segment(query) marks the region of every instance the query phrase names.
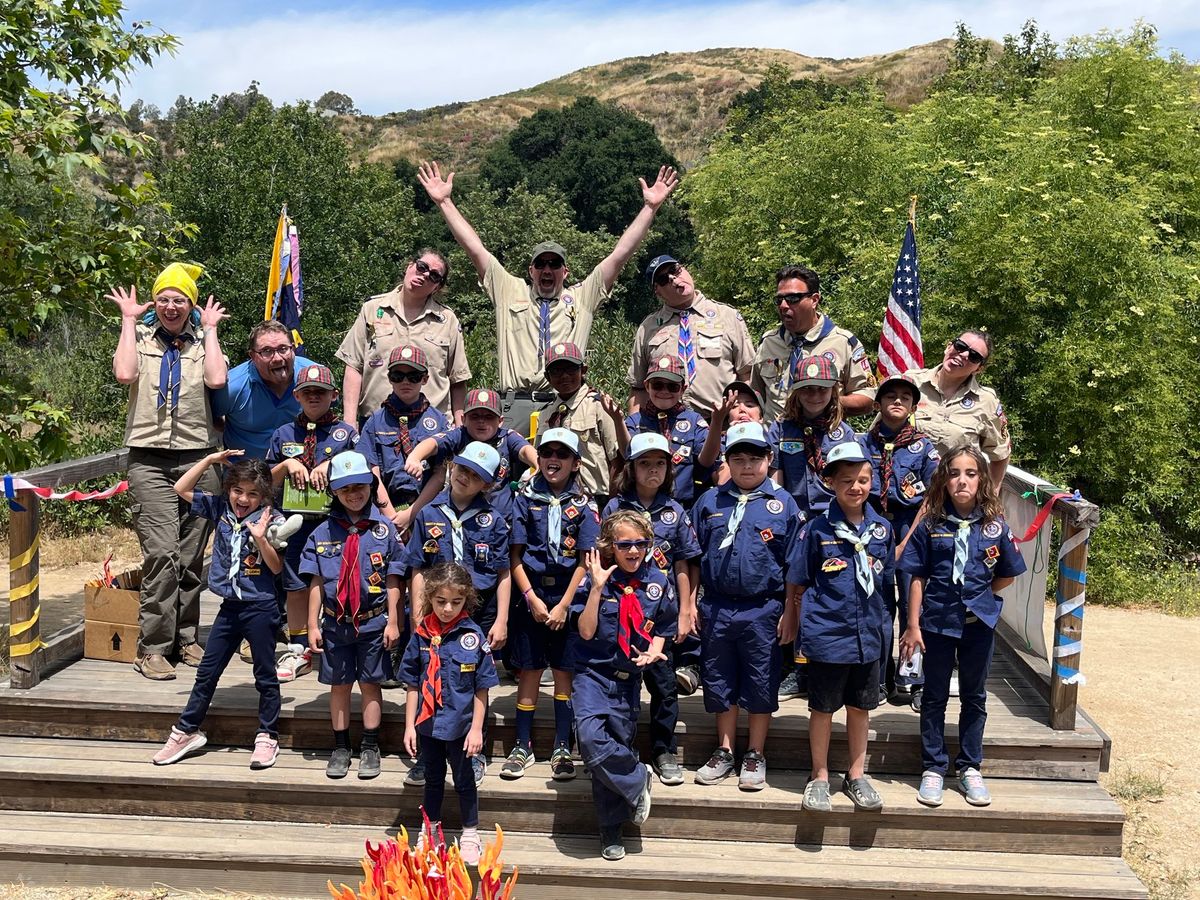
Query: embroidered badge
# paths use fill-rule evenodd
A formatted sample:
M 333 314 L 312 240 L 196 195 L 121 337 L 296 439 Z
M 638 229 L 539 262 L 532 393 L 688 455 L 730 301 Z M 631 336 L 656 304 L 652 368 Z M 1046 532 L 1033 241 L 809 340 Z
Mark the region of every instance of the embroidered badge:
M 691 423 L 686 420 L 680 419 L 682 420 L 677 421 L 674 427 L 677 432 L 682 433 L 687 433 L 691 428 Z
M 444 534 L 444 530 L 440 524 L 433 524 L 428 527 L 428 532 L 431 537 L 435 539 L 439 539 Z
M 255 554 L 251 553 L 246 556 L 243 561 L 244 565 L 249 567 L 256 566 L 258 562 L 258 558 Z
M 370 554 L 370 561 L 373 568 L 378 569 L 383 568 L 385 563 L 383 554 L 380 552 L 374 552 Z
M 664 356 L 659 359 L 658 364 L 658 369 L 669 369 L 671 366 L 671 358 L 668 356 Z
M 651 583 L 646 586 L 646 594 L 649 599 L 654 600 L 660 599 L 662 595 L 662 587 L 656 583 Z
M 768 500 L 765 505 L 768 512 L 772 514 L 777 514 L 782 513 L 784 506 L 780 500 L 772 498 Z
M 569 519 L 575 519 L 579 514 L 579 509 L 574 505 L 568 505 L 564 511 L 564 515 Z
M 460 665 L 460 672 L 466 673 L 470 673 L 476 671 L 476 664 L 472 663 L 464 663 Z
M 413 355 L 413 352 L 411 348 L 405 347 L 401 352 L 401 357 L 404 359 L 411 359 Z
M 565 344 L 560 343 L 555 345 L 554 352 L 557 354 L 562 354 L 566 351 Z
M 806 368 L 805 373 L 807 377 L 815 377 L 819 375 L 820 371 L 820 365 L 814 362 L 809 364 Z
M 793 454 L 798 453 L 803 451 L 803 442 L 799 441 L 781 441 L 779 446 L 782 453 Z
M 871 535 L 877 539 L 882 539 L 886 537 L 887 531 L 885 526 L 881 523 L 872 523 L 871 530 Z
M 384 523 L 378 523 L 373 528 L 371 532 L 373 536 L 379 539 L 383 539 L 387 537 L 389 532 L 389 526 Z
M 834 440 L 842 440 L 844 436 L 844 425 L 839 424 L 836 428 L 829 432 L 829 437 Z
M 774 537 L 773 531 L 769 528 L 765 528 L 759 532 L 761 540 L 765 543 L 771 541 Z
M 576 539 L 572 536 L 568 536 L 563 539 L 562 543 L 562 547 L 569 550 L 573 549 L 576 545 Z
M 481 643 L 479 635 L 472 631 L 467 631 L 462 634 L 459 641 L 464 650 L 472 651 L 478 649 Z
M 714 318 L 716 315 L 716 309 L 710 309 L 704 314 L 709 318 Z
M 422 418 L 421 424 L 424 429 L 432 431 L 437 429 L 438 422 L 432 417 L 427 417 Z
M 989 556 L 983 560 L 985 566 L 989 569 L 993 568 L 998 562 L 998 558 Z
M 662 512 L 661 516 L 661 520 L 664 524 L 673 525 L 677 520 L 677 515 L 675 511 L 669 509 Z
M 988 559 L 998 559 L 1000 554 L 998 545 L 992 545 L 987 547 L 985 552 Z
M 828 558 L 823 563 L 820 570 L 825 573 L 835 573 L 846 569 L 848 565 L 845 559 L 838 558 Z
M 304 448 L 302 443 L 287 442 L 281 445 L 281 453 L 284 458 L 295 458 L 303 455 Z
M 967 409 L 974 407 L 974 400 L 969 397 L 964 397 L 961 402 L 962 408 Z
M 345 428 L 339 427 L 332 432 L 331 437 L 336 441 L 345 441 L 349 436 L 349 431 Z
M 983 527 L 982 532 L 985 537 L 994 539 L 1000 536 L 1002 532 L 1002 527 L 999 522 L 993 521 L 988 523 Z
M 383 579 L 381 575 L 377 572 L 372 572 L 370 576 L 367 579 L 368 583 L 372 585 L 380 585 Z
M 481 527 L 489 527 L 493 522 L 493 515 L 489 512 L 480 512 L 476 518 L 477 524 Z
M 655 563 L 660 569 L 665 570 L 669 569 L 669 563 L 665 554 L 662 549 L 656 547 L 652 552 L 652 557 Z
M 435 554 L 439 552 L 439 544 L 434 540 L 430 540 L 425 542 L 422 549 L 425 554 Z
M 488 559 L 490 547 L 487 543 L 475 543 L 475 558 L 477 562 L 485 563 Z
M 878 575 L 883 573 L 884 566 L 883 562 L 877 558 L 872 558 L 871 567 L 874 573 Z
M 835 354 L 831 351 L 825 351 L 822 355 L 825 359 L 831 362 L 835 362 L 836 358 Z
M 489 392 L 485 390 L 480 390 L 477 395 L 477 398 L 479 402 L 485 403 L 489 402 L 490 396 Z

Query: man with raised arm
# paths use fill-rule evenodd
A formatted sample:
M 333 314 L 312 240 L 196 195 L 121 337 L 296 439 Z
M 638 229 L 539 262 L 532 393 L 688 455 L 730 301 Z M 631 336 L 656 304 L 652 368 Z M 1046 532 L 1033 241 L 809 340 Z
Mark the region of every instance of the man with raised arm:
M 506 271 L 452 202 L 453 171 L 443 178 L 437 163 L 422 163 L 417 177 L 435 205 L 439 208 L 454 237 L 472 260 L 483 288 L 495 305 L 497 329 L 498 387 L 504 398 L 504 415 L 521 434 L 529 432 L 529 415 L 535 407 L 554 398 L 544 375 L 546 350 L 555 344 L 570 342 L 586 351 L 595 312 L 611 290 L 623 268 L 647 234 L 657 211 L 679 182 L 674 168 L 662 166 L 652 186 L 639 177 L 644 205 L 622 235 L 611 253 L 581 282 L 563 290 L 569 274 L 564 247 L 551 241 L 540 242 L 530 253 L 529 282 Z

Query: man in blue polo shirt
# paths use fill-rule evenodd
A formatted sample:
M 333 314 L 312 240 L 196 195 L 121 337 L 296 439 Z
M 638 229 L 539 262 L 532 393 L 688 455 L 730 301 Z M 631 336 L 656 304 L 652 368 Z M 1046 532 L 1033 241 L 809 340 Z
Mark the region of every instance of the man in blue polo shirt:
M 230 370 L 225 389 L 215 393 L 213 399 L 213 417 L 225 417 L 223 444 L 228 449 L 243 449 L 248 456 L 264 458 L 273 432 L 279 427 L 293 420 L 301 410 L 293 394 L 296 371 L 314 364 L 307 358 L 296 356 L 291 336 L 283 324 L 275 319 L 256 324 L 251 330 L 249 340 L 250 359 Z

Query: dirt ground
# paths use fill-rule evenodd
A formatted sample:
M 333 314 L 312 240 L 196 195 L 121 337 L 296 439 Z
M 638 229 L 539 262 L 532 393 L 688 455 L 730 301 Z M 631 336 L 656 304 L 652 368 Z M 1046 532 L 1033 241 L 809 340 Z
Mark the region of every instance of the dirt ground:
M 1200 768 L 1195 764 L 1200 748 L 1200 704 L 1191 702 L 1190 689 L 1200 686 L 1200 618 L 1178 618 L 1155 611 L 1088 607 L 1085 619 L 1082 669 L 1089 682 L 1079 690 L 1080 703 L 1114 741 L 1110 771 L 1100 781 L 1120 802 L 1127 812 L 1124 855 L 1157 900 L 1200 900 L 1200 845 L 1195 836 L 1200 824 Z M 43 547 L 41 585 L 43 634 L 48 634 L 82 615 L 82 582 L 97 575 L 100 563 L 112 549 L 114 572 L 139 563 L 138 545 L 130 532 L 118 531 L 78 541 L 50 541 Z M 0 885 L 0 900 L 161 900 L 168 897 L 234 895 L 184 894 L 169 891 L 133 892 L 108 889 L 60 891 Z M 1046 630 L 1050 633 L 1052 608 L 1047 607 Z M 6 572 L 0 584 L 7 588 Z

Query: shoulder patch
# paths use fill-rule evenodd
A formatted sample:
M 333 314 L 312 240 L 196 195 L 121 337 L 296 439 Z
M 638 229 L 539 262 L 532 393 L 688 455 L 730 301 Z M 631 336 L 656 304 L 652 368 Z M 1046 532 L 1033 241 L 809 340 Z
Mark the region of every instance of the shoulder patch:
M 493 517 L 491 513 L 486 511 L 478 514 L 476 520 L 481 527 L 489 527 L 493 521 Z
M 435 430 L 439 427 L 436 419 L 430 416 L 427 416 L 423 418 L 421 423 L 424 428 L 428 430 Z
M 783 512 L 784 506 L 780 500 L 772 498 L 766 501 L 766 507 L 767 511 L 773 514 L 778 514 Z
M 646 594 L 649 599 L 654 600 L 660 599 L 663 593 L 662 588 L 659 584 L 652 582 L 646 586 Z
M 1003 529 L 999 522 L 993 521 L 986 524 L 982 530 L 984 537 L 991 539 L 998 538 L 1001 534 Z
M 349 431 L 343 427 L 338 427 L 331 433 L 331 437 L 336 441 L 345 441 L 349 436 Z
M 681 433 L 687 433 L 691 428 L 691 423 L 685 419 L 681 419 L 675 423 L 674 429 Z
M 371 534 L 378 539 L 384 539 L 388 536 L 389 530 L 388 526 L 384 523 L 377 523 L 373 528 Z
M 481 644 L 479 636 L 471 630 L 462 635 L 459 641 L 460 645 L 466 650 L 471 651 L 478 649 Z
M 871 525 L 871 535 L 877 539 L 882 539 L 886 537 L 887 531 L 885 526 L 881 523 L 875 523 Z
M 668 509 L 663 512 L 661 516 L 661 521 L 666 524 L 670 525 L 675 523 L 677 520 L 677 515 L 675 511 Z

